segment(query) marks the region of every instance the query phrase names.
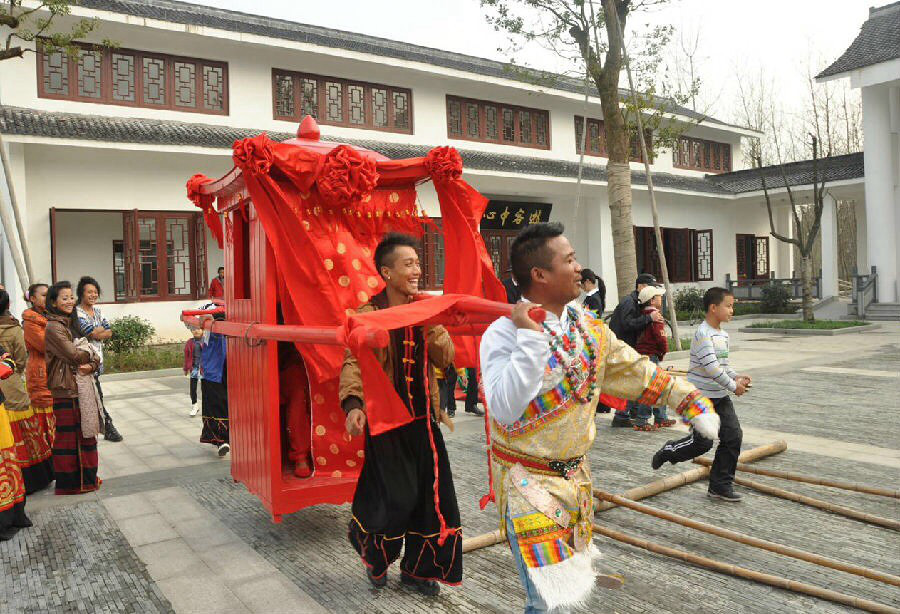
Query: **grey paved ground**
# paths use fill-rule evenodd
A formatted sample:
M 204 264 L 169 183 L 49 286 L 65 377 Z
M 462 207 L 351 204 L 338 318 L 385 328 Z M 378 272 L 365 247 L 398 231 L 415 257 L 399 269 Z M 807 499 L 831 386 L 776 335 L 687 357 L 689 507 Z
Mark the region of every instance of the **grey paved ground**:
M 117 422 L 126 435 L 125 444 L 100 444 L 102 488 L 98 494 L 75 498 L 42 493 L 29 499 L 28 510 L 36 526 L 0 546 L 0 613 L 61 612 L 417 612 L 425 614 L 521 611 L 523 596 L 506 547 L 499 545 L 466 555 L 464 587 L 444 589 L 439 599 L 425 600 L 401 586 L 394 568 L 387 591 L 371 590 L 356 556 L 345 540 L 348 506 L 323 506 L 300 511 L 276 526 L 257 500 L 230 479 L 228 463 L 197 442 L 200 420 L 187 418 L 186 380 L 170 376 L 111 379 L 105 386 Z M 837 338 L 739 338 L 733 362 L 755 376 L 754 390 L 735 404 L 747 431 L 805 443 L 757 464 L 763 466 L 900 489 L 900 429 L 897 396 L 900 366 L 899 326 L 879 333 Z M 627 576 L 621 591 L 597 591 L 583 612 L 846 612 L 849 608 L 709 572 L 598 536 L 603 570 Z M 745 501 L 737 506 L 707 500 L 703 481 L 653 497 L 644 503 L 714 524 L 878 570 L 900 574 L 900 534 L 744 489 Z M 737 565 L 776 574 L 900 608 L 900 589 L 729 542 L 623 509 L 602 512 L 597 521 L 633 535 Z M 609 429 L 607 417 L 599 417 L 597 443 L 590 457 L 597 487 L 615 493 L 695 466 L 667 466 L 655 473 L 649 466 L 650 454 L 667 439 L 681 436 L 679 431 L 647 433 Z M 496 509 L 478 510 L 478 500 L 487 488 L 482 424 L 472 417 L 461 416 L 456 433 L 447 438 L 466 536 L 496 529 Z M 900 519 L 900 501 L 752 475 L 756 480 L 890 518 Z M 880 371 L 883 377 L 802 371 L 815 364 Z

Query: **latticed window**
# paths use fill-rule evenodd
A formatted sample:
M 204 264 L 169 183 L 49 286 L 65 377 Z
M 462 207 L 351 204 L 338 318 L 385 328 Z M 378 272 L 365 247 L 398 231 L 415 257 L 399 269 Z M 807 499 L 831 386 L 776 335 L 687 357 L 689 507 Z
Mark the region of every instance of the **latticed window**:
M 604 123 L 602 119 L 587 118 L 587 138 L 585 142 L 585 155 L 608 157 L 608 151 Z M 629 147 L 630 161 L 637 162 L 643 162 L 639 138 L 636 131 L 632 129 L 629 141 Z M 581 154 L 582 131 L 584 124 L 584 118 L 580 116 L 575 116 L 576 149 L 576 153 Z M 645 138 L 648 150 L 652 150 L 652 133 L 646 129 Z
M 670 281 L 677 282 L 709 281 L 713 279 L 713 230 L 696 230 L 684 228 L 660 228 Z M 652 274 L 661 278 L 661 266 L 654 228 L 650 227 L 634 227 L 637 264 L 639 272 Z
M 412 95 L 409 90 L 394 87 L 298 73 L 277 69 L 273 71 L 273 115 L 275 119 L 298 122 L 306 115 L 313 116 L 320 124 L 325 124 L 408 133 L 412 133 Z
M 712 173 L 731 172 L 731 144 L 723 143 L 682 136 L 673 148 L 673 166 L 677 168 L 706 171 Z
M 547 111 L 519 107 L 484 101 L 447 96 L 447 121 L 449 137 L 482 142 L 491 142 L 546 149 L 550 149 L 549 115 Z
M 422 273 L 419 284 L 422 290 L 439 290 L 443 289 L 445 268 L 444 240 L 442 230 L 442 220 L 438 218 L 431 218 L 435 226 L 426 225 L 421 245 L 417 250 L 419 254 Z
M 178 57 L 125 49 L 103 50 L 87 45 L 81 45 L 75 58 L 70 58 L 63 52 L 46 53 L 39 47 L 38 76 L 38 93 L 40 97 L 57 98 L 89 102 L 158 108 L 214 114 L 227 114 L 227 64 L 213 61 Z

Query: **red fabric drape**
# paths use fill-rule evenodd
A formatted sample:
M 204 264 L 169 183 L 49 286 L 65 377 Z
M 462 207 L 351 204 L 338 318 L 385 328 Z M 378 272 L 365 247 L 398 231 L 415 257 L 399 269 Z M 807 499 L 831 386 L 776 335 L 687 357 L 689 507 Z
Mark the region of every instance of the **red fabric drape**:
M 201 193 L 200 188 L 204 185 L 214 181 L 202 174 L 196 174 L 187 181 L 187 188 L 188 198 L 199 208 L 203 211 L 204 219 L 207 226 L 213 234 L 220 249 L 224 247 L 222 226 L 220 218 L 213 205 L 214 197 L 209 195 L 205 195 Z
M 384 321 L 369 314 L 355 314 L 356 308 L 384 287 L 371 259 L 376 245 L 384 232 L 397 231 L 421 236 L 426 217 L 417 210 L 415 184 L 432 178 L 440 203 L 446 251 L 445 292 L 478 296 L 503 301 L 506 293 L 493 271 L 491 260 L 477 227 L 488 201 L 461 178 L 462 160 L 453 148 L 435 148 L 426 157 L 392 161 L 376 160 L 372 154 L 341 145 L 324 155 L 294 144 L 273 142 L 265 134 L 234 143 L 234 163 L 240 168 L 247 189 L 274 255 L 280 279 L 282 311 L 285 323 L 315 326 L 346 326 L 347 340 L 363 371 L 371 431 L 382 432 L 408 422 L 409 415 L 371 351 L 355 342 L 354 328 L 369 325 L 387 330 L 418 324 L 456 304 L 451 296 L 419 302 L 392 312 Z M 329 381 L 338 376 L 344 349 L 335 346 L 299 346 L 312 380 Z M 457 336 L 457 366 L 477 365 L 477 339 Z M 197 175 L 187 183 L 190 199 L 207 212 L 198 188 L 209 179 Z

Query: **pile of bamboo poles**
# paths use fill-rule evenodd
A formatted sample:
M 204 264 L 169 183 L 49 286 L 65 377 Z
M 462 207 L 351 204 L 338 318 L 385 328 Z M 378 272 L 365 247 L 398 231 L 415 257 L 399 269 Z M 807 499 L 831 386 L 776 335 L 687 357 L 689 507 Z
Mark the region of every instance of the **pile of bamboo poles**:
M 698 481 L 709 475 L 711 463 L 707 458 L 694 459 L 699 467 L 628 490 L 618 495 L 595 490 L 594 494 L 600 500 L 594 510 L 600 512 L 620 506 L 740 543 L 869 579 L 900 587 L 900 576 L 869 569 L 711 525 L 642 504 L 637 501 Z M 644 540 L 595 523 L 594 531 L 609 538 L 718 572 L 872 612 L 900 614 L 898 609 L 854 596 L 725 563 Z M 761 469 L 745 464 L 784 451 L 787 447 L 786 442 L 778 441 L 743 452 L 739 459 L 738 470 L 747 472 L 881 496 L 900 498 L 900 492 L 851 483 L 825 480 L 793 473 Z M 735 482 L 757 490 L 891 529 L 900 530 L 900 522 L 883 518 L 742 478 L 736 478 Z M 463 540 L 463 553 L 469 552 L 505 541 L 498 530 Z

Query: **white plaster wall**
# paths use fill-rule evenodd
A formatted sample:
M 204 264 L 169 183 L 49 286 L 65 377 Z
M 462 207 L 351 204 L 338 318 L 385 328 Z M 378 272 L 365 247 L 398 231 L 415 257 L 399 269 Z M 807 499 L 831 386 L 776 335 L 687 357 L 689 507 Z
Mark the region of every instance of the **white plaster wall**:
M 306 45 L 300 48 L 276 41 L 253 45 L 251 36 L 220 38 L 202 35 L 205 29 L 162 29 L 104 21 L 99 31 L 106 37 L 119 41 L 123 47 L 228 62 L 229 115 L 217 115 L 37 98 L 37 54 L 29 53 L 23 58 L 0 63 L 0 103 L 7 105 L 54 111 L 121 117 L 136 117 L 232 126 L 265 130 L 295 132 L 295 123 L 273 120 L 272 68 L 279 68 L 412 88 L 414 134 L 407 135 L 322 125 L 323 134 L 339 137 L 432 145 L 451 144 L 457 147 L 532 157 L 577 160 L 575 148 L 574 115 L 602 118 L 599 99 L 592 97 L 586 109 L 582 95 L 557 91 L 503 79 L 496 79 L 407 62 Z M 446 124 L 446 94 L 483 99 L 548 110 L 550 114 L 552 150 L 548 150 L 448 139 Z M 687 134 L 732 144 L 732 156 L 735 166 L 741 161 L 739 134 L 729 127 L 691 126 Z M 652 166 L 657 171 L 699 176 L 704 173 L 672 169 L 671 151 L 662 151 Z M 588 162 L 606 164 L 606 158 L 587 157 Z M 633 169 L 643 169 L 643 164 L 632 163 Z

